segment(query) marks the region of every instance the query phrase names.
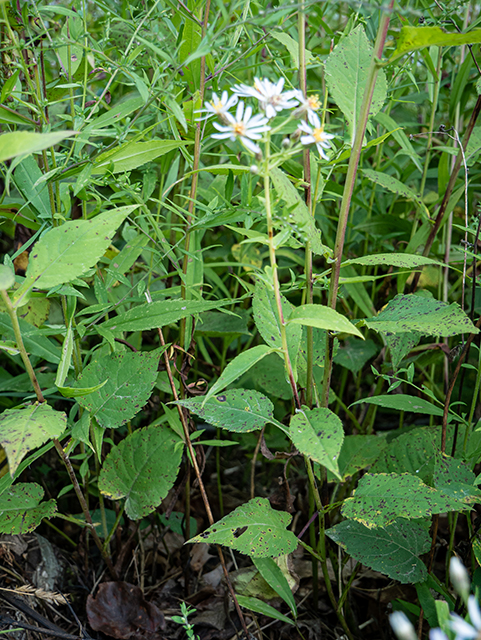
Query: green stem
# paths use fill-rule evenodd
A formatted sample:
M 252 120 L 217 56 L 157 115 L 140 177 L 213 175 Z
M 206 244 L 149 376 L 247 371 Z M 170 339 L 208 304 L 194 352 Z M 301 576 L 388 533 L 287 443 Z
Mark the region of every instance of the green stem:
M 367 77 L 366 87 L 356 128 L 356 133 L 347 171 L 341 203 L 337 232 L 333 256 L 333 264 L 329 290 L 328 305 L 335 310 L 337 300 L 341 263 L 350 208 L 366 128 L 378 73 L 380 68 L 379 63 L 384 47 L 394 0 L 390 0 L 388 8 L 382 12 L 372 58 Z M 328 407 L 329 390 L 332 371 L 332 337 L 328 335 L 324 371 L 323 387 L 321 397 L 321 403 L 323 407 Z

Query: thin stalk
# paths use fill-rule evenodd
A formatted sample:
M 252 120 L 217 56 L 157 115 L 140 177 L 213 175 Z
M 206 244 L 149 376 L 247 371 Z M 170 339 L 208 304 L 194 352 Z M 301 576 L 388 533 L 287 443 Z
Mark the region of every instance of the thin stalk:
M 354 142 L 348 166 L 341 204 L 335 244 L 328 300 L 328 305 L 335 310 L 337 299 L 341 264 L 347 225 L 350 209 L 363 142 L 376 81 L 379 70 L 379 61 L 382 55 L 390 20 L 390 16 L 395 0 L 390 0 L 389 7 L 382 12 L 372 58 L 368 72 L 366 87 L 357 124 Z M 323 407 L 328 407 L 329 390 L 332 371 L 332 351 L 333 337 L 328 334 L 324 372 L 323 387 L 321 397 L 321 403 Z

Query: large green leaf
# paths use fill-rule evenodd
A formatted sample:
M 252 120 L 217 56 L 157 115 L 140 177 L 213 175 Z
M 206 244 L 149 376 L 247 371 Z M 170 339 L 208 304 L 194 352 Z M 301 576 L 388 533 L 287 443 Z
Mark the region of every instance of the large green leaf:
M 97 175 L 102 175 L 108 172 L 116 173 L 121 172 L 130 171 L 147 163 L 173 150 L 185 145 L 186 142 L 171 140 L 155 140 L 147 142 L 128 142 L 112 151 L 105 152 L 98 157 L 93 165 L 92 174 Z
M 392 61 L 405 54 L 421 48 L 433 46 L 444 46 L 448 47 L 453 46 L 461 46 L 467 44 L 472 44 L 481 43 L 481 29 L 474 29 L 467 33 L 445 32 L 439 27 L 431 27 L 425 26 L 419 27 L 403 26 L 397 41 L 397 46 L 389 61 Z
M 273 406 L 270 400 L 257 391 L 243 389 L 227 390 L 221 395 L 214 396 L 204 403 L 204 396 L 193 399 L 182 400 L 177 403 L 194 413 L 210 424 L 233 432 L 247 432 L 262 428 L 273 416 Z
M 204 398 L 204 402 L 207 402 L 209 399 L 222 391 L 229 385 L 245 373 L 254 365 L 268 355 L 277 350 L 266 345 L 258 345 L 246 351 L 242 352 L 230 362 Z
M 275 557 L 293 552 L 297 547 L 297 538 L 292 532 L 286 529 L 292 518 L 288 513 L 274 510 L 266 498 L 255 498 L 242 505 L 214 524 L 201 534 L 196 536 L 188 542 L 197 543 L 201 542 L 219 544 L 235 549 L 240 552 L 254 557 Z
M 289 436 L 295 447 L 304 455 L 324 466 L 332 472 L 337 478 L 341 479 L 338 466 L 338 459 L 344 437 L 344 432 L 342 422 L 331 410 L 324 408 L 309 409 L 305 408 L 294 415 L 290 422 Z
M 78 403 L 92 414 L 103 428 L 115 428 L 119 427 L 135 416 L 148 401 L 157 378 L 158 356 L 157 352 L 123 352 L 104 356 L 90 363 L 85 369 L 73 387 L 84 388 L 95 387 L 101 381 L 107 381 L 101 388 L 85 396 L 77 398 Z
M 256 326 L 261 336 L 269 347 L 274 347 L 280 350 L 282 349 L 281 331 L 276 301 L 274 291 L 266 286 L 261 280 L 257 280 L 253 300 L 253 315 Z M 295 373 L 296 370 L 296 364 L 301 340 L 302 330 L 300 326 L 293 325 L 286 325 L 286 334 L 287 344 L 290 360 Z M 293 307 L 285 297 L 281 293 L 281 303 L 284 320 L 285 322 L 292 312 Z
M 386 440 L 377 436 L 361 435 L 349 435 L 344 438 L 338 460 L 339 472 L 343 480 L 361 470 L 372 464 L 381 456 L 387 445 Z
M 368 72 L 373 54 L 373 50 L 366 36 L 363 26 L 359 25 L 348 35 L 342 38 L 339 43 L 328 57 L 325 64 L 326 83 L 330 94 L 345 116 L 351 127 L 353 141 L 355 136 L 355 127 L 360 115 L 360 111 L 368 77 Z M 369 112 L 371 116 L 376 115 L 383 105 L 386 97 L 387 87 L 385 73 L 380 69 L 377 79 Z
M 400 268 L 414 268 L 426 265 L 440 265 L 444 266 L 444 264 L 438 261 L 421 255 L 415 254 L 396 253 L 386 253 L 363 256 L 347 260 L 342 263 L 342 267 L 352 264 L 357 264 L 371 266 L 392 266 Z
M 0 135 L 0 162 L 3 162 L 14 157 L 38 152 L 55 145 L 64 139 L 75 134 L 75 131 L 66 131 L 47 133 L 36 133 L 24 131 L 17 131 L 13 133 L 7 133 Z
M 125 509 L 129 518 L 137 520 L 151 513 L 162 501 L 174 484 L 182 458 L 183 449 L 180 438 L 168 427 L 150 426 L 135 431 L 110 451 L 104 462 L 99 478 L 99 488 L 102 493 L 113 499 L 125 498 Z
M 144 331 L 175 323 L 185 317 L 231 304 L 233 301 L 229 299 L 212 301 L 198 300 L 165 300 L 142 304 L 134 307 L 121 315 L 110 319 L 101 325 L 111 331 Z
M 299 324 L 327 330 L 353 334 L 363 339 L 362 333 L 344 316 L 333 309 L 327 306 L 315 304 L 306 304 L 295 308 L 290 315 L 288 319 L 288 326 L 295 324 Z
M 316 228 L 314 219 L 309 213 L 309 211 L 298 190 L 292 183 L 284 172 L 278 168 L 273 168 L 270 173 L 273 184 L 278 195 L 284 202 L 289 212 L 289 225 L 296 227 L 296 233 L 304 242 L 308 239 L 312 251 L 318 255 L 329 255 L 330 251 L 328 247 L 324 246 L 321 241 L 321 235 L 320 230 Z
M 448 304 L 434 299 L 412 294 L 397 294 L 377 316 L 363 321 L 369 328 L 379 332 L 398 333 L 418 331 L 424 335 L 442 335 L 447 337 L 463 333 L 479 333 L 479 329 L 475 327 L 469 318 L 456 303 Z
M 402 583 L 415 583 L 425 580 L 427 576 L 427 569 L 419 557 L 430 549 L 430 537 L 426 526 L 421 523 L 400 518 L 384 528 L 369 528 L 354 520 L 346 520 L 326 531 L 327 535 L 349 553 L 354 559 L 375 570 L 384 573 L 392 579 L 397 580 Z
M 428 213 L 427 209 L 419 195 L 403 183 L 392 176 L 385 173 L 367 169 L 363 169 L 362 173 L 370 180 L 375 183 L 380 185 L 384 189 L 388 190 L 408 200 L 414 201 L 424 212 Z
M 46 502 L 40 502 L 44 494 L 44 489 L 39 485 L 35 483 L 17 483 L 0 493 L 0 533 L 4 533 L 12 535 L 24 534 L 33 531 L 41 522 L 45 518 L 50 518 L 56 513 L 57 509 L 56 502 L 52 499 Z
M 30 255 L 25 281 L 16 293 L 17 300 L 27 291 L 33 287 L 47 289 L 70 281 L 85 274 L 98 260 L 106 251 L 116 230 L 123 221 L 138 205 L 119 207 L 118 209 L 107 211 L 90 220 L 82 220 L 70 221 L 51 229 L 40 238 Z
M 351 406 L 362 403 L 371 404 L 390 409 L 441 417 L 443 416 L 443 408 L 435 405 L 428 401 L 417 397 L 404 394 L 393 394 L 391 395 L 383 395 L 366 398 L 356 401 Z
M 372 340 L 360 340 L 356 338 L 349 338 L 344 343 L 334 357 L 333 361 L 356 374 L 359 373 L 367 362 L 377 354 L 378 348 Z
M 20 462 L 29 451 L 40 446 L 50 439 L 60 437 L 67 427 L 67 417 L 65 413 L 56 411 L 48 405 L 36 403 L 31 406 L 5 410 L 0 416 L 0 443 L 3 447 L 7 455 L 10 473 L 13 477 Z
M 252 367 L 249 372 L 252 381 L 264 391 L 273 397 L 288 400 L 292 399 L 292 389 L 286 378 L 286 373 L 284 364 L 277 354 L 274 353 L 267 356 Z
M 454 499 L 461 499 L 467 503 L 475 503 L 480 502 L 481 492 L 479 488 L 475 485 L 475 475 L 463 461 L 452 458 L 446 455 L 437 455 L 433 479 L 435 488 Z
M 428 486 L 419 478 L 409 474 L 366 474 L 360 481 L 354 495 L 346 500 L 342 509 L 342 516 L 359 521 L 369 528 L 387 526 L 400 517 L 408 519 L 424 518 L 432 515 L 451 511 L 464 510 L 468 506 L 461 496 L 457 499 L 452 498 L 441 491 Z

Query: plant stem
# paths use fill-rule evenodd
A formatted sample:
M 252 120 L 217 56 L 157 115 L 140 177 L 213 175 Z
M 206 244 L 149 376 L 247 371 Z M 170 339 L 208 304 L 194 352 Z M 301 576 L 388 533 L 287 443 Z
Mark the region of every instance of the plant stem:
M 369 70 L 358 122 L 356 128 L 356 133 L 347 171 L 341 204 L 333 257 L 333 264 L 329 290 L 328 305 L 335 310 L 337 301 L 341 263 L 350 208 L 362 147 L 365 132 L 379 68 L 379 62 L 381 58 L 386 38 L 394 0 L 390 0 L 389 6 L 382 11 L 376 40 Z M 332 349 L 333 337 L 328 334 L 324 372 L 323 387 L 321 397 L 321 405 L 327 408 L 328 404 L 330 382 L 332 373 Z

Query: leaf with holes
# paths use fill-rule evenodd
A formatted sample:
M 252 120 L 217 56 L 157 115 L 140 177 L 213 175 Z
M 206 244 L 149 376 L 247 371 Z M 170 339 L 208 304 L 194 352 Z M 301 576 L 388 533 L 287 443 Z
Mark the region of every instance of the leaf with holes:
M 422 523 L 399 518 L 391 524 L 383 528 L 371 529 L 354 520 L 346 520 L 326 531 L 327 535 L 349 553 L 353 558 L 376 571 L 382 572 L 391 578 L 402 583 L 414 583 L 424 581 L 427 576 L 427 569 L 419 557 L 430 549 L 430 538 L 428 528 Z
M 174 484 L 182 458 L 183 447 L 178 445 L 183 441 L 168 427 L 150 426 L 135 431 L 124 439 L 118 446 L 112 449 L 106 458 L 99 476 L 99 488 L 102 493 L 112 499 L 125 499 L 125 510 L 130 519 L 137 520 L 151 513 L 162 501 Z
M 35 483 L 17 483 L 0 493 L 0 533 L 4 533 L 12 535 L 24 534 L 32 531 L 41 524 L 42 519 L 46 518 L 50 518 L 56 513 L 57 509 L 56 502 L 52 499 L 46 502 L 41 502 L 44 494 L 44 489 L 39 485 Z
M 380 457 L 387 446 L 386 440 L 377 436 L 361 435 L 347 435 L 344 439 L 339 456 L 338 462 L 340 474 L 343 480 L 361 470 L 374 463 Z
M 436 459 L 434 474 L 434 486 L 445 494 L 455 499 L 460 499 L 467 503 L 480 503 L 481 493 L 478 487 L 474 486 L 475 480 L 475 475 L 463 461 L 452 458 L 446 455 L 438 455 Z
M 434 299 L 412 294 L 397 294 L 377 316 L 363 321 L 369 328 L 378 332 L 399 333 L 417 331 L 424 335 L 436 335 L 451 336 L 463 333 L 479 333 L 479 329 L 475 327 L 469 318 L 456 303 L 448 304 Z
M 92 414 L 103 428 L 115 428 L 119 427 L 135 416 L 147 402 L 157 379 L 158 356 L 157 352 L 122 352 L 104 356 L 92 362 L 86 367 L 72 388 L 84 388 L 95 387 L 99 380 L 107 382 L 100 388 L 92 393 L 77 398 L 78 403 Z
M 0 416 L 0 443 L 3 447 L 7 455 L 10 473 L 13 477 L 16 470 L 21 461 L 28 452 L 40 446 L 51 439 L 60 437 L 67 427 L 67 417 L 65 413 L 56 411 L 48 405 L 36 403 L 27 407 L 18 408 L 5 410 Z
M 448 496 L 441 491 L 428 486 L 419 478 L 409 474 L 366 474 L 360 481 L 352 497 L 345 500 L 341 513 L 344 517 L 356 520 L 369 528 L 387 526 L 400 517 L 408 519 L 424 518 L 436 514 L 452 511 L 465 510 L 468 506 L 463 499 L 454 499 Z
M 344 437 L 344 432 L 341 420 L 330 410 L 326 408 L 318 408 L 310 410 L 305 408 L 292 417 L 290 424 L 289 435 L 295 447 L 304 455 L 324 466 L 332 472 L 337 478 L 341 479 L 338 466 L 338 459 Z
M 250 556 L 261 557 L 276 557 L 293 552 L 297 547 L 298 542 L 296 536 L 286 529 L 292 519 L 290 514 L 272 509 L 268 500 L 264 498 L 255 498 L 240 506 L 202 533 L 189 540 L 190 544 L 202 542 L 224 545 Z
M 203 419 L 208 423 L 227 430 L 237 432 L 247 432 L 262 428 L 273 416 L 273 406 L 271 401 L 259 392 L 252 390 L 236 389 L 227 391 L 221 395 L 213 396 L 204 403 L 204 396 L 193 399 L 181 400 L 176 403 L 186 408 Z

